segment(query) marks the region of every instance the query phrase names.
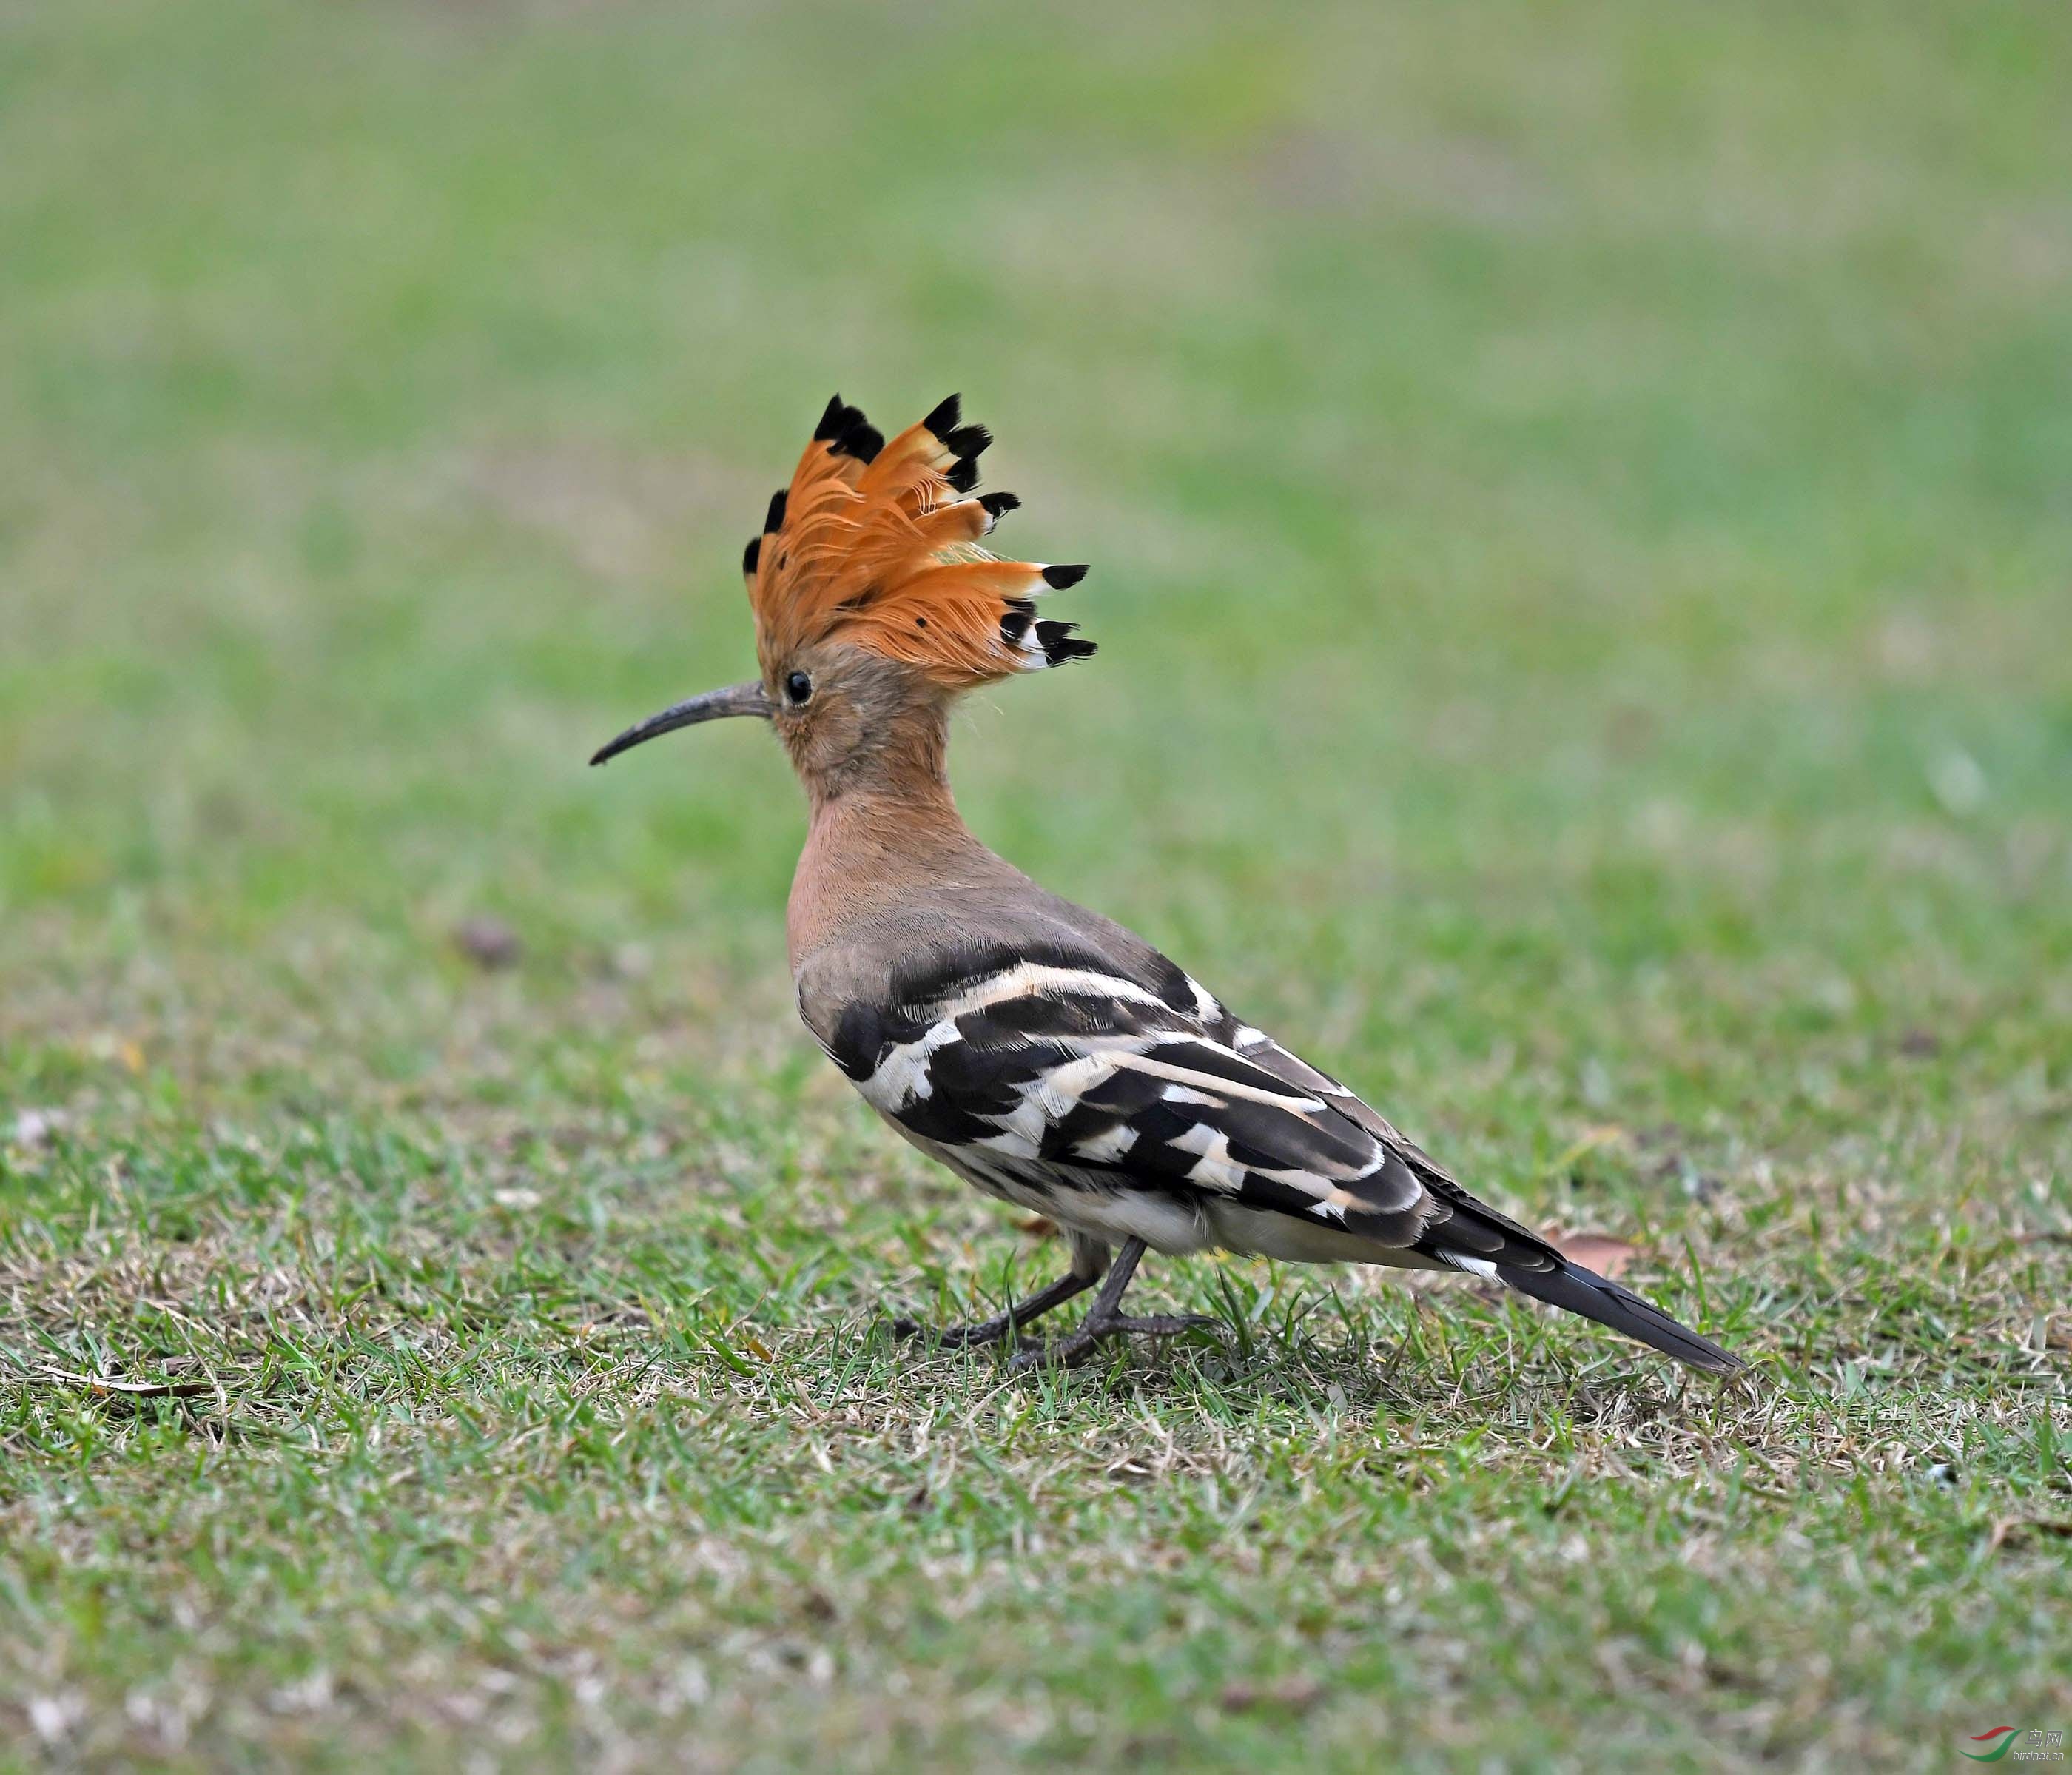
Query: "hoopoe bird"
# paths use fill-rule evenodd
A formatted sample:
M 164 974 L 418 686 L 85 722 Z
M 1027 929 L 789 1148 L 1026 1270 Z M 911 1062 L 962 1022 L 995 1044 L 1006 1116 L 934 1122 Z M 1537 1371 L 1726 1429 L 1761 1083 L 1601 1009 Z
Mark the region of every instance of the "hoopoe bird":
M 1086 567 L 998 559 L 982 542 L 1020 502 L 1005 492 L 972 496 L 989 430 L 962 422 L 956 395 L 890 441 L 837 395 L 743 558 L 761 678 L 692 697 L 628 729 L 595 753 L 594 765 L 667 732 L 722 717 L 754 717 L 774 727 L 806 792 L 811 821 L 787 908 L 788 950 L 803 1022 L 865 1100 L 903 1139 L 989 1195 L 1051 1219 L 1069 1240 L 1069 1272 L 990 1320 L 934 1332 L 943 1345 L 968 1348 L 1003 1340 L 1089 1288 L 1099 1291 L 1076 1331 L 1017 1353 L 1013 1365 L 1078 1362 L 1116 1335 L 1174 1335 L 1206 1319 L 1124 1314 L 1122 1298 L 1144 1254 L 1219 1250 L 1301 1262 L 1346 1262 L 1466 1272 L 1601 1323 L 1701 1369 L 1729 1372 L 1741 1361 L 1481 1201 L 1355 1093 L 1231 1012 L 1194 978 L 1128 929 L 1047 892 L 984 845 L 960 817 L 946 772 L 947 718 L 962 692 L 1095 654 L 1071 623 L 1038 616 L 1038 597 L 1079 583 Z

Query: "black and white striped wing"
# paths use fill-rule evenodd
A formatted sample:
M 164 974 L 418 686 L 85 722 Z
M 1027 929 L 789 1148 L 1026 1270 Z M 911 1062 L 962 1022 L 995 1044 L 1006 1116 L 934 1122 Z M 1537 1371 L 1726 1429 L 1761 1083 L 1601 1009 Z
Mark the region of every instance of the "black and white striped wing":
M 972 1168 L 1024 1176 L 1109 1174 L 1117 1184 L 1281 1213 L 1396 1247 L 1410 1245 L 1440 1209 L 1385 1124 L 1338 1085 L 1233 1018 L 1178 970 L 1154 986 L 1093 966 L 1018 960 L 926 981 L 895 1006 L 849 1007 L 825 1046 L 872 1106 L 919 1140 L 967 1159 Z

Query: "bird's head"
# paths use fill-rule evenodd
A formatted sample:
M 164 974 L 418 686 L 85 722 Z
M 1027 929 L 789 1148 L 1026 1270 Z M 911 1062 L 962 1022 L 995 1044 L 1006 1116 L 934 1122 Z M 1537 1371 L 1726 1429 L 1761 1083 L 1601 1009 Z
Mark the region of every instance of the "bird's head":
M 829 404 L 788 486 L 771 496 L 762 532 L 748 544 L 743 559 L 761 667 L 760 680 L 694 696 L 628 729 L 594 755 L 594 765 L 668 731 L 728 716 L 756 716 L 773 724 L 810 793 L 832 797 L 849 782 L 907 765 L 939 765 L 943 714 L 957 694 L 1016 673 L 1053 667 L 1096 652 L 1067 623 L 1037 618 L 1035 599 L 1045 591 L 1075 584 L 1085 567 L 1000 560 L 980 543 L 1019 501 L 1006 492 L 974 496 L 979 457 L 992 440 L 984 426 L 961 425 L 956 395 L 890 442 L 837 395 Z

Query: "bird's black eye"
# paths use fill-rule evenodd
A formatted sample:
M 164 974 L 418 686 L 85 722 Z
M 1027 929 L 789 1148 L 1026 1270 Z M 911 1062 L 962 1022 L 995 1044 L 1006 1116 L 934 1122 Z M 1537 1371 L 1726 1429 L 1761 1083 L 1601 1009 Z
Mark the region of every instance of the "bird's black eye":
M 803 706 L 809 700 L 812 693 L 812 681 L 805 672 L 795 670 L 787 675 L 784 682 L 784 693 L 787 702 L 794 706 Z

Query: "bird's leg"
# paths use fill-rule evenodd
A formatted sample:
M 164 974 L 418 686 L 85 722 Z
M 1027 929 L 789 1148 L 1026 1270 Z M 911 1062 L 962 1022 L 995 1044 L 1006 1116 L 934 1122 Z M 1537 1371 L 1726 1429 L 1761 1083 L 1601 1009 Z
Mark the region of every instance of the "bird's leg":
M 948 1327 L 932 1332 L 914 1320 L 903 1317 L 894 1320 L 892 1328 L 895 1336 L 903 1338 L 926 1336 L 948 1349 L 969 1349 L 996 1342 L 1092 1287 L 1100 1272 L 1083 1275 L 1075 1271 L 1040 1291 L 1009 1306 L 1005 1312 L 984 1320 L 967 1324 Z
M 1172 1336 L 1215 1322 L 1202 1315 L 1126 1316 L 1118 1311 L 1122 1298 L 1147 1247 L 1141 1240 L 1133 1237 L 1125 1241 L 1095 1301 L 1078 1329 L 1048 1345 L 1026 1349 L 1017 1355 L 1009 1366 L 1011 1372 L 1024 1372 L 1039 1365 L 1075 1366 L 1085 1361 L 1106 1337 L 1133 1333 L 1153 1336 Z

